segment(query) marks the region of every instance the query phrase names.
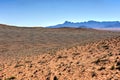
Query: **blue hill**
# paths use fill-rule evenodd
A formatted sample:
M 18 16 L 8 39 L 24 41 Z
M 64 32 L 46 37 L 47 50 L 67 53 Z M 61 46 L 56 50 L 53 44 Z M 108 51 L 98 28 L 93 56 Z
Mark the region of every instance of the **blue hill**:
M 66 21 L 62 24 L 60 24 L 52 26 L 47 26 L 50 28 L 55 28 L 68 27 L 80 28 L 81 27 L 94 28 L 120 28 L 120 22 L 118 21 L 104 21 L 102 22 L 96 21 L 90 20 L 92 21 L 83 22 L 79 22 L 73 23 L 75 22 Z

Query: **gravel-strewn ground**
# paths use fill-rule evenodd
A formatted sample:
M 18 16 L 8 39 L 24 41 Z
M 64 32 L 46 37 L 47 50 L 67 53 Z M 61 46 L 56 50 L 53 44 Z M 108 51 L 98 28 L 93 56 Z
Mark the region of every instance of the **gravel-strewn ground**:
M 2 28 L 0 25 L 0 76 L 0 80 L 119 80 L 120 78 L 120 36 L 119 32 L 100 31 L 91 29 L 72 29 L 66 28 L 56 29 L 34 28 L 20 28 L 4 26 L 4 28 L 2 24 Z

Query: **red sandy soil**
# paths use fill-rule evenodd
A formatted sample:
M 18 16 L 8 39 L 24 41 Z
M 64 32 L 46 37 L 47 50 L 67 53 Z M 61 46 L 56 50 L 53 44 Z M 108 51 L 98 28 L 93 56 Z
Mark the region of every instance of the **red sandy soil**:
M 113 38 L 99 41 L 100 42 L 88 44 L 84 46 L 78 46 L 67 49 L 62 50 L 58 51 L 54 54 L 43 54 L 36 56 L 31 56 L 23 58 L 16 60 L 17 59 L 7 60 L 7 59 L 3 61 L 2 57 L 0 63 L 0 78 L 3 80 L 44 80 L 120 80 L 120 37 L 115 37 L 117 38 Z
M 69 28 L 52 29 L 44 28 L 27 28 L 21 27 L 23 28 L 16 27 L 14 26 L 0 25 L 0 80 L 120 80 L 120 32 L 102 31 L 92 29 L 88 29 L 80 28 L 81 29 Z

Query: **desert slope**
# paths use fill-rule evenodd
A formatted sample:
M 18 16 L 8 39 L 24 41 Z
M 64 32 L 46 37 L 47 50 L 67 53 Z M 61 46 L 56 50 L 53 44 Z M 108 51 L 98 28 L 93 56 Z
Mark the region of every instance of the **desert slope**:
M 52 29 L 46 28 L 29 28 L 21 27 L 23 28 L 13 26 L 1 25 L 0 26 L 0 80 L 119 80 L 120 76 L 120 33 L 118 32 L 105 31 L 92 29 L 78 28 L 61 28 L 57 29 L 57 28 Z
M 101 40 L 101 41 L 85 45 L 86 46 L 79 46 L 73 47 L 69 49 L 66 49 L 58 51 L 54 54 L 42 54 L 38 56 L 34 56 L 24 58 L 17 60 L 15 60 L 4 62 L 1 61 L 0 70 L 1 68 L 0 75 L 3 80 L 6 78 L 15 78 L 15 80 L 119 80 L 120 78 L 120 36 L 118 37 L 109 39 Z
M 20 56 L 28 56 L 34 54 L 34 55 L 46 53 L 53 53 L 60 49 L 67 48 L 78 45 L 84 45 L 88 43 L 95 42 L 99 41 L 99 40 L 113 37 L 118 36 L 120 35 L 120 32 L 119 32 L 101 31 L 92 29 L 78 28 L 59 28 L 53 29 L 37 27 L 36 28 L 32 27 L 33 28 L 27 27 L 19 27 L 4 25 L 0 25 L 0 52 L 1 56 L 8 56 L 13 58 L 14 56 L 16 57 L 17 55 L 19 59 Z

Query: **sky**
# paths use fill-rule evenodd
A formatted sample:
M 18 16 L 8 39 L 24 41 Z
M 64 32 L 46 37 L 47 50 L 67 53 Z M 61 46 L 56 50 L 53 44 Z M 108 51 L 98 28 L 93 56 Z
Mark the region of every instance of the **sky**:
M 63 23 L 65 21 L 77 22 L 81 22 L 90 20 L 103 21 L 120 21 L 120 0 L 0 0 L 0 24 L 5 24 L 21 26 L 27 26 L 31 27 L 36 26 L 42 26 L 42 27 L 54 25 Z

